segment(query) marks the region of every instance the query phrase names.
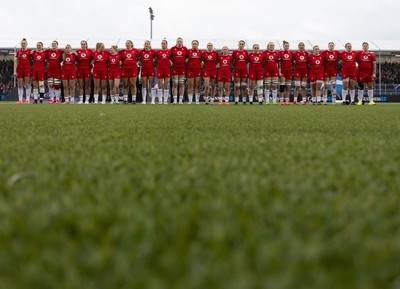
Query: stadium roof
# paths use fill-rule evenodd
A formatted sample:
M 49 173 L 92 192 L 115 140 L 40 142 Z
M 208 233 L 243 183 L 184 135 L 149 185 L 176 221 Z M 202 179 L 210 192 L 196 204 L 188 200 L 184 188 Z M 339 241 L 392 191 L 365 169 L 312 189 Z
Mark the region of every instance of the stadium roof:
M 319 45 L 321 49 L 325 49 L 330 41 L 333 41 L 336 45 L 336 49 L 343 50 L 345 43 L 350 42 L 353 44 L 353 49 L 360 50 L 363 42 L 366 41 L 370 44 L 370 51 L 380 51 L 384 54 L 400 54 L 400 40 L 331 40 L 311 40 L 303 39 L 299 40 L 291 39 L 286 39 L 290 44 L 292 50 L 296 49 L 299 42 L 304 42 L 307 50 L 311 50 L 312 46 Z M 239 39 L 235 40 L 213 39 L 199 39 L 201 49 L 205 49 L 208 42 L 213 42 L 215 49 L 221 49 L 224 45 L 228 46 L 231 50 L 236 48 Z M 251 49 L 253 44 L 258 43 L 262 49 L 266 48 L 268 42 L 274 42 L 277 49 L 280 49 L 284 39 L 266 39 L 243 39 L 246 41 L 247 49 Z M 20 39 L 12 38 L 4 38 L 0 40 L 0 53 L 12 52 L 19 47 Z M 103 42 L 107 48 L 116 44 L 120 47 L 124 47 L 125 39 L 92 39 L 88 38 L 89 47 L 93 48 L 97 42 Z M 78 48 L 81 39 L 61 39 L 56 39 L 59 43 L 59 47 L 65 47 L 66 44 L 70 44 L 73 48 Z M 36 42 L 40 41 L 44 43 L 45 48 L 50 47 L 51 43 L 54 39 L 28 39 L 28 47 L 34 47 Z M 142 48 L 143 44 L 146 39 L 131 39 L 133 42 L 135 47 Z M 153 48 L 157 49 L 161 47 L 161 39 L 153 39 L 152 44 Z M 171 48 L 175 43 L 175 39 L 167 39 Z M 192 39 L 184 39 L 184 45 L 189 46 Z

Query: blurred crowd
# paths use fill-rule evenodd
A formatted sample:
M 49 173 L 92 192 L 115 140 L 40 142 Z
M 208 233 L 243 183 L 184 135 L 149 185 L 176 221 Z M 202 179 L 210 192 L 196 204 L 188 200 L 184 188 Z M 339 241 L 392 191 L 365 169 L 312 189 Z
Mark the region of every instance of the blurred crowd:
M 384 62 L 381 67 L 382 73 L 382 83 L 391 84 L 400 84 L 400 63 L 394 63 Z M 379 69 L 376 70 L 378 70 L 378 74 L 379 74 Z M 379 78 L 379 75 L 376 77 Z
M 1 61 L 0 62 L 0 97 L 13 88 L 14 85 L 13 80 L 13 64 L 14 66 L 13 60 L 3 60 Z

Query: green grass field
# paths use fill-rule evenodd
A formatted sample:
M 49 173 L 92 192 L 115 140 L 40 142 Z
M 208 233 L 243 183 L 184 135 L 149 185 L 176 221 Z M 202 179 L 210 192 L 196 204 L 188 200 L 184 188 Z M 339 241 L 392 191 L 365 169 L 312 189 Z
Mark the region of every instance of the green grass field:
M 209 289 L 224 288 L 325 288 L 399 289 L 400 282 L 400 104 L 379 104 L 374 107 L 334 106 L 248 106 L 96 105 L 24 105 L 2 104 L 0 112 L 0 288 L 56 288 L 60 289 L 139 288 Z

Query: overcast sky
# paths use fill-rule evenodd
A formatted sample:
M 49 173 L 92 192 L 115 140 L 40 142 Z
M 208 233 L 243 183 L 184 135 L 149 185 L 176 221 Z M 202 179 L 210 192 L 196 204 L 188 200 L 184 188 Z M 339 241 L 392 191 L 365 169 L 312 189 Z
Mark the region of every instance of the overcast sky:
M 159 40 L 166 37 L 172 46 L 178 36 L 184 37 L 185 45 L 190 45 L 191 39 L 199 39 L 203 48 L 208 40 L 220 44 L 237 43 L 238 39 L 266 41 L 260 45 L 265 48 L 268 41 L 281 40 L 329 40 L 345 42 L 353 40 L 361 41 L 370 40 L 400 40 L 400 0 L 367 1 L 355 0 L 301 1 L 291 0 L 264 1 L 258 0 L 246 1 L 232 0 L 228 1 L 208 0 L 193 1 L 175 0 L 144 0 L 139 2 L 130 0 L 99 0 L 95 1 L 73 0 L 66 1 L 34 0 L 15 0 L 2 5 L 2 19 L 1 38 L 5 41 L 14 41 L 19 42 L 22 37 L 26 37 L 30 46 L 34 46 L 36 41 L 43 40 L 48 47 L 50 40 L 57 39 L 62 47 L 69 43 L 76 48 L 81 39 L 89 39 L 89 46 L 93 47 L 96 41 L 101 40 L 107 44 L 115 43 L 121 38 L 119 46 L 123 46 L 126 39 L 132 39 L 139 48 L 144 40 L 150 38 L 149 6 L 153 8 L 155 18 L 153 22 L 153 47 L 159 47 Z M 292 48 L 298 44 L 293 42 Z

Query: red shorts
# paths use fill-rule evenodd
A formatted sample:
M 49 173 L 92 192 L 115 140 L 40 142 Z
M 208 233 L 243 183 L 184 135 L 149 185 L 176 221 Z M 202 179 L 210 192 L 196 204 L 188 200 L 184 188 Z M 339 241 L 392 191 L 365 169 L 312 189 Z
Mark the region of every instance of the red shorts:
M 308 72 L 307 68 L 303 69 L 295 69 L 294 74 L 294 78 L 301 79 L 307 79 L 308 77 Z
M 357 72 L 356 70 L 350 71 L 342 70 L 342 78 L 343 80 L 349 78 L 352 80 L 356 81 L 357 79 Z
M 223 73 L 219 72 L 218 77 L 218 82 L 226 82 L 230 83 L 231 81 L 231 74 L 229 73 Z
M 141 73 L 141 77 L 153 77 L 155 76 L 155 72 L 154 68 L 143 68 L 142 66 Z
M 91 78 L 91 68 L 89 67 L 87 68 L 78 68 L 77 73 L 77 78 L 82 79 L 86 79 Z
M 202 72 L 201 68 L 190 68 L 190 66 L 187 70 L 187 78 L 192 78 L 201 77 L 202 73 Z
M 324 75 L 325 78 L 336 78 L 337 76 L 337 70 L 325 70 Z
M 234 70 L 234 78 L 245 79 L 249 78 L 248 77 L 248 73 L 247 68 L 245 69 L 240 69 L 240 70 L 238 69 Z
M 184 76 L 186 75 L 186 71 L 185 67 L 172 67 L 172 76 Z
M 267 67 L 265 71 L 264 79 L 265 78 L 278 78 L 279 76 L 279 72 L 277 67 L 269 67 L 269 68 Z
M 310 82 L 323 81 L 324 79 L 324 73 L 322 72 L 315 72 L 317 73 L 310 72 Z
M 370 83 L 374 82 L 374 78 L 373 80 L 372 75 L 371 73 L 361 73 L 359 72 L 357 77 L 357 81 L 363 83 Z
M 120 71 L 109 71 L 108 74 L 108 80 L 120 79 L 121 78 L 121 74 Z
M 138 68 L 136 67 L 123 67 L 121 71 L 121 77 L 124 78 L 136 78 L 138 75 Z
M 292 79 L 292 70 L 281 70 L 281 72 L 283 76 L 285 79 L 286 80 L 291 81 Z
M 93 77 L 94 79 L 107 80 L 107 71 L 103 70 L 94 70 L 93 73 Z
M 249 79 L 254 81 L 255 80 L 263 80 L 264 76 L 264 72 L 261 70 L 250 70 L 249 77 Z
M 59 71 L 53 71 L 49 70 L 47 73 L 47 78 L 50 78 L 61 79 L 61 73 L 60 69 Z
M 217 73 L 216 69 L 204 69 L 203 76 L 205 78 L 207 78 L 216 79 Z
M 61 79 L 64 80 L 72 80 L 76 79 L 76 70 L 63 70 L 61 75 Z
M 161 68 L 157 69 L 157 78 L 160 79 L 169 78 L 171 77 L 171 73 L 170 68 Z
M 31 71 L 30 67 L 23 68 L 19 68 L 18 66 L 17 71 L 17 78 L 23 78 L 30 77 L 31 75 Z
M 32 73 L 32 81 L 44 81 L 45 75 L 45 74 L 44 70 L 33 70 Z

